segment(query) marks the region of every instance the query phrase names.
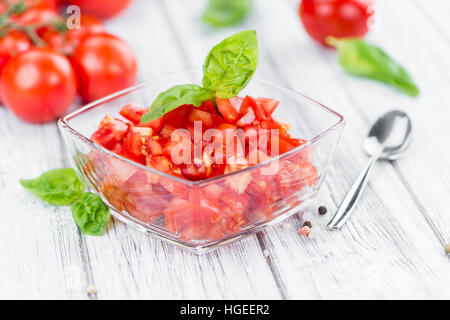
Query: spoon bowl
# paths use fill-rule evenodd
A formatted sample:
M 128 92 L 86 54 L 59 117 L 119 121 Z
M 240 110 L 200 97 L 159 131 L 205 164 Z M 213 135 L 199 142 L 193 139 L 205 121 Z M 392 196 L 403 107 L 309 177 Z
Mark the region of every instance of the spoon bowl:
M 364 150 L 371 156 L 376 156 L 380 159 L 387 160 L 394 160 L 400 157 L 407 148 L 411 140 L 411 133 L 412 127 L 410 119 L 406 113 L 394 109 L 393 111 L 387 112 L 376 121 L 369 132 L 367 137 L 364 142 Z

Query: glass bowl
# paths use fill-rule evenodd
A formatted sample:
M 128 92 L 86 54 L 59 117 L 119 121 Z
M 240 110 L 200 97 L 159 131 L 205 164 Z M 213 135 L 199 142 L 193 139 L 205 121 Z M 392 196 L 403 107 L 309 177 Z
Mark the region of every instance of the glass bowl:
M 185 180 L 160 172 L 127 159 L 114 153 L 91 141 L 90 137 L 103 117 L 109 115 L 119 118 L 119 109 L 131 102 L 148 107 L 159 93 L 176 84 L 201 83 L 201 72 L 187 71 L 158 79 L 123 90 L 85 106 L 59 120 L 58 124 L 68 148 L 72 164 L 91 191 L 99 195 L 111 209 L 114 217 L 127 224 L 197 253 L 213 249 L 258 231 L 265 227 L 281 221 L 298 211 L 304 202 L 317 194 L 340 137 L 344 124 L 344 118 L 332 110 L 301 94 L 265 81 L 253 79 L 240 95 L 275 98 L 281 103 L 274 113 L 274 118 L 288 120 L 292 137 L 306 139 L 306 143 L 282 155 L 233 173 L 198 181 Z

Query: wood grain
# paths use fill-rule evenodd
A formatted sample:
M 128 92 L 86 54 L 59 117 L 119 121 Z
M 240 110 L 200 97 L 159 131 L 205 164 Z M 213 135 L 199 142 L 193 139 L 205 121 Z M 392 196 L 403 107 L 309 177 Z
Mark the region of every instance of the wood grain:
M 421 87 L 421 96 L 416 99 L 409 98 L 384 85 L 345 75 L 337 63 L 335 53 L 315 45 L 303 30 L 297 14 L 298 0 L 275 1 L 255 0 L 254 12 L 243 25 L 219 30 L 208 29 L 198 20 L 206 1 L 190 0 L 136 0 L 121 16 L 107 22 L 107 28 L 127 41 L 137 55 L 141 81 L 192 67 L 200 67 L 207 52 L 214 43 L 239 30 L 255 28 L 259 36 L 261 59 L 257 76 L 304 93 L 345 115 L 347 124 L 337 155 L 318 197 L 302 208 L 315 227 L 317 236 L 313 239 L 299 237 L 295 231 L 303 223 L 296 215 L 282 224 L 206 255 L 197 256 L 139 232 L 117 221 L 113 221 L 103 237 L 82 236 L 72 221 L 69 208 L 47 206 L 21 188 L 17 180 L 39 175 L 42 171 L 69 165 L 55 124 L 39 126 L 22 123 L 7 110 L 0 107 L 0 203 L 0 298 L 124 299 L 137 298 L 173 299 L 178 298 L 219 299 L 248 298 L 299 299 L 340 298 L 450 298 L 449 259 L 443 254 L 442 243 L 450 241 L 450 222 L 448 215 L 450 184 L 450 151 L 447 145 L 450 101 L 447 95 L 450 70 L 450 50 L 448 1 L 377 1 L 377 22 L 368 39 L 380 45 L 408 69 Z M 378 164 L 354 215 L 340 232 L 327 232 L 324 227 L 367 159 L 360 145 L 370 125 L 382 112 L 398 107 L 408 112 L 414 121 L 414 142 L 405 157 L 395 162 L 383 162 Z M 329 214 L 319 217 L 315 212 L 318 205 L 327 205 Z M 89 295 L 86 289 L 89 284 L 97 286 L 97 294 Z

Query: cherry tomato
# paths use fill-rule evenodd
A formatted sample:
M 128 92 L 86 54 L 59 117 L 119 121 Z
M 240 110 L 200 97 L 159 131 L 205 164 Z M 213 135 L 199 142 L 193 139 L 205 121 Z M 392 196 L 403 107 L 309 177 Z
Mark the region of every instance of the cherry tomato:
M 62 115 L 73 102 L 76 95 L 76 83 L 75 74 L 69 61 L 65 56 L 49 48 L 41 48 L 35 47 L 23 52 L 11 59 L 5 67 L 3 71 L 0 83 L 0 88 L 1 94 L 6 106 L 10 109 L 20 118 L 26 121 L 36 123 L 51 121 Z
M 21 52 L 28 50 L 31 46 L 31 42 L 27 36 L 23 33 L 19 31 L 11 30 L 7 34 L 0 38 L 0 76 L 2 71 L 9 60 L 16 55 Z M 0 100 L 1 102 L 1 95 Z
M 130 4 L 131 0 L 108 0 L 106 5 L 105 0 L 66 0 L 67 4 L 80 6 L 81 12 L 88 14 L 93 15 L 102 19 L 107 19 L 112 17 L 116 15 L 122 11 Z
M 79 92 L 82 98 L 86 101 L 91 101 L 95 100 L 132 85 L 136 82 L 137 74 L 137 63 L 134 54 L 127 44 L 117 37 L 104 33 L 102 34 L 94 34 L 84 37 L 72 56 L 72 60 L 75 66 L 79 81 Z
M 330 35 L 337 38 L 348 37 L 363 37 L 368 31 L 368 27 L 372 13 L 370 7 L 373 5 L 372 0 L 302 0 L 299 7 L 299 13 L 303 24 L 308 34 L 315 40 L 326 46 L 325 38 Z
M 23 25 L 29 25 L 44 22 L 48 22 L 52 20 L 61 19 L 58 13 L 52 5 L 46 2 L 39 2 L 21 14 L 12 16 L 9 18 L 14 22 Z
M 70 29 L 63 33 L 59 31 L 54 28 L 47 28 L 45 32 L 43 33 L 42 38 L 45 42 L 53 48 L 67 55 L 71 55 L 84 37 L 91 34 L 96 34 L 105 32 L 105 29 L 103 23 L 95 17 L 82 14 L 80 17 L 80 29 Z

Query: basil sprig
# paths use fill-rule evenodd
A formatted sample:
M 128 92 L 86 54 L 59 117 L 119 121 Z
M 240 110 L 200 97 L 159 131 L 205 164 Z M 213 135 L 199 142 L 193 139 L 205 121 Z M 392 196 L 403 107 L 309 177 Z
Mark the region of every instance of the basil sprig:
M 197 107 L 200 106 L 203 101 L 217 97 L 222 98 L 231 98 L 237 95 L 249 82 L 253 76 L 256 70 L 259 56 L 257 39 L 255 30 L 249 30 L 240 32 L 224 40 L 215 46 L 213 48 L 208 55 L 203 66 L 203 87 L 194 84 L 178 85 L 171 88 L 159 94 L 151 106 L 149 111 L 142 117 L 141 122 L 144 123 L 158 118 L 182 105 L 191 104 Z
M 110 219 L 110 213 L 109 209 L 103 202 L 99 196 L 89 192 L 83 194 L 85 187 L 73 168 L 64 168 L 49 171 L 44 173 L 39 178 L 28 180 L 19 180 L 22 186 L 43 200 L 53 205 L 64 206 L 72 204 L 72 215 L 81 232 L 90 235 L 99 235 L 102 233 Z
M 405 69 L 391 58 L 380 48 L 374 45 L 370 44 L 359 38 L 351 38 L 337 39 L 329 36 L 326 40 L 328 44 L 337 48 L 339 62 L 343 69 L 350 74 L 370 78 L 388 84 L 409 95 L 415 97 L 419 95 L 419 90 L 411 77 Z
M 214 92 L 216 97 L 223 98 L 231 98 L 236 96 L 248 84 L 256 70 L 259 56 L 257 39 L 255 31 L 244 31 L 224 40 L 212 48 L 207 57 L 203 66 L 203 71 L 204 75 L 203 82 L 203 86 Z
M 39 178 L 28 180 L 20 180 L 21 185 L 28 190 L 43 200 L 53 205 L 65 206 L 70 204 L 79 198 L 83 193 L 85 187 L 77 175 L 74 169 L 68 168 L 63 168 L 49 171 L 44 173 Z
M 222 27 L 231 26 L 239 23 L 243 21 L 251 10 L 252 4 L 252 0 L 209 0 L 208 5 L 202 16 L 203 21 L 213 27 Z
M 71 209 L 73 218 L 79 228 L 84 234 L 93 235 L 97 236 L 102 234 L 106 227 L 110 219 L 110 209 L 106 206 L 98 195 L 88 192 L 87 192 L 82 195 L 80 199 L 73 203 Z

